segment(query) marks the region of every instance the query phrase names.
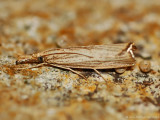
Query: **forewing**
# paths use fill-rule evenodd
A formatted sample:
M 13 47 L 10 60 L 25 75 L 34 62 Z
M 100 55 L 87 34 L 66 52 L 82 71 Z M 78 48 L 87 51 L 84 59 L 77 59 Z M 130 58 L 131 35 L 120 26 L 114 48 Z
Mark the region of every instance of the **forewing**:
M 76 47 L 60 49 L 56 49 L 48 51 L 48 55 L 45 55 L 45 61 L 48 63 L 50 63 L 58 65 L 65 67 L 74 68 L 93 69 L 100 69 L 117 68 L 124 67 L 133 66 L 135 62 L 135 60 L 131 54 L 127 50 L 129 46 L 129 43 L 125 43 L 123 44 L 102 45 L 88 46 Z

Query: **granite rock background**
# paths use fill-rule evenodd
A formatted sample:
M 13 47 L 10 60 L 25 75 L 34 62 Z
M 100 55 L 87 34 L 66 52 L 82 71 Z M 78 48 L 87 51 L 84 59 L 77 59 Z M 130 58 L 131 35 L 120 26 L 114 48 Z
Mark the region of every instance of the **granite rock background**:
M 151 120 L 156 120 L 160 119 L 160 0 L 73 0 L 0 0 L 0 120 L 66 120 L 126 120 L 130 119 Z M 92 70 L 86 70 L 76 69 L 88 78 L 86 80 L 69 71 L 57 68 L 49 67 L 43 67 L 31 69 L 17 70 L 14 68 L 21 67 L 28 67 L 32 65 L 14 65 L 19 55 L 31 54 L 51 48 L 62 48 L 71 46 L 94 45 L 100 44 L 123 43 L 126 42 L 134 42 L 138 49 L 135 52 L 137 62 L 135 66 L 127 69 L 125 73 L 121 74 L 116 73 L 114 70 L 99 70 L 107 80 L 106 82 Z M 148 73 L 141 72 L 139 68 L 139 62 L 143 60 L 148 60 L 151 64 L 151 71 Z

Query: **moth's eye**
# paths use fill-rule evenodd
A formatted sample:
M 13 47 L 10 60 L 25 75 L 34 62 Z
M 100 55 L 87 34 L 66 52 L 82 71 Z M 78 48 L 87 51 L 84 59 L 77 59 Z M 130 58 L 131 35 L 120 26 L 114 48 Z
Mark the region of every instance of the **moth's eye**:
M 42 57 L 38 57 L 38 62 L 43 63 L 43 57 L 41 56 Z

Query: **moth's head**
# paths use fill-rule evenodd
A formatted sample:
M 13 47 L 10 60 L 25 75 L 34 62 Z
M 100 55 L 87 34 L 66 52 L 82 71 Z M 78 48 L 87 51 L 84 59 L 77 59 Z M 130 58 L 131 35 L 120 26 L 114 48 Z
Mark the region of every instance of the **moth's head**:
M 43 57 L 41 56 L 37 56 L 39 57 L 32 55 L 26 55 L 22 56 L 19 56 L 16 62 L 16 65 L 21 64 L 35 63 L 43 63 Z

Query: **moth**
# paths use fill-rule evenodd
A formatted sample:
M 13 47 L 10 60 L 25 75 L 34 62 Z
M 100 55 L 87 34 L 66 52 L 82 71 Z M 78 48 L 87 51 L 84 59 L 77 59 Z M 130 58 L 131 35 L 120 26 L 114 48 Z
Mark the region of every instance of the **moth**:
M 119 69 L 134 66 L 135 64 L 135 57 L 133 52 L 136 48 L 134 44 L 135 43 L 123 43 L 119 44 L 115 44 L 101 45 L 81 46 L 65 48 L 55 48 L 41 52 L 30 55 L 25 55 L 21 56 L 17 59 L 16 64 L 31 64 L 35 63 L 37 65 L 30 68 L 33 68 L 42 66 L 47 65 L 60 68 L 69 70 L 85 78 L 83 75 L 72 69 L 76 68 L 85 69 L 92 69 L 98 74 L 105 79 L 100 73 L 97 69 L 110 69 L 114 68 L 115 69 Z

